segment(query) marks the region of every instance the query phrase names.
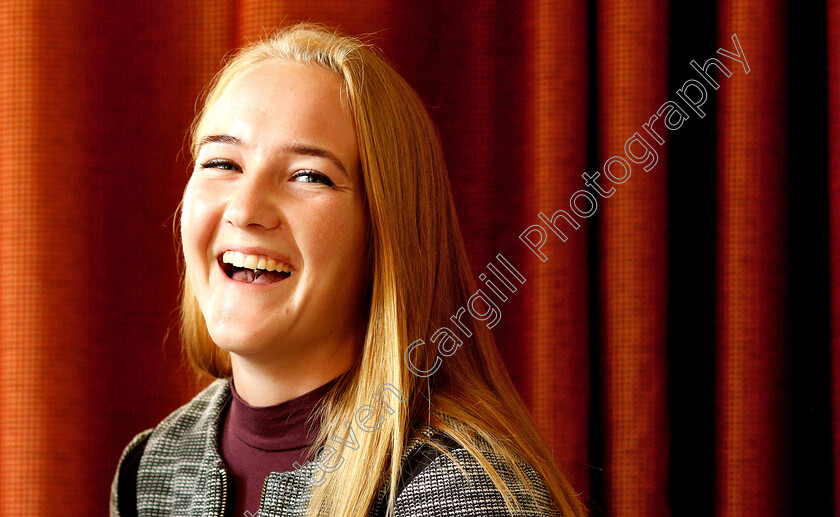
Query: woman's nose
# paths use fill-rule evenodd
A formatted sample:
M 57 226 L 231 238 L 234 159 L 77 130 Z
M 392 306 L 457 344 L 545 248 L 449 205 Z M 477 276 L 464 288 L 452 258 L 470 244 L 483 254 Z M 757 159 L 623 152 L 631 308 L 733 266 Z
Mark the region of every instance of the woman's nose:
M 241 178 L 227 204 L 225 211 L 225 220 L 236 226 L 242 228 L 251 228 L 258 226 L 267 229 L 276 228 L 280 223 L 282 218 L 277 198 L 277 192 L 271 185 L 269 180 L 257 174 L 245 174 Z

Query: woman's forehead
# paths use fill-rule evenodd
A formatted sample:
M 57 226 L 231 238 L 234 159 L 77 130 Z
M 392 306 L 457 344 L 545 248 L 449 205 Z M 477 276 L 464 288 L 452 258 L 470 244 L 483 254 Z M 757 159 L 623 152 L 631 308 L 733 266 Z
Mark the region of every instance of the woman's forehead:
M 292 141 L 303 141 L 318 145 L 338 148 L 333 152 L 344 154 L 346 159 L 355 164 L 357 157 L 355 132 L 352 119 L 341 104 L 341 81 L 334 73 L 319 66 L 298 64 L 278 59 L 272 59 L 255 64 L 233 79 L 206 113 L 202 134 L 197 136 L 202 140 L 210 135 L 232 135 L 251 145 L 287 145 Z
M 261 113 L 276 116 L 298 113 L 308 116 L 328 116 L 343 115 L 341 107 L 341 81 L 334 73 L 317 66 L 299 64 L 277 59 L 272 59 L 256 63 L 233 78 L 226 87 L 213 107 L 217 110 L 228 111 L 234 116 L 238 111 L 247 110 L 249 115 L 257 115 Z

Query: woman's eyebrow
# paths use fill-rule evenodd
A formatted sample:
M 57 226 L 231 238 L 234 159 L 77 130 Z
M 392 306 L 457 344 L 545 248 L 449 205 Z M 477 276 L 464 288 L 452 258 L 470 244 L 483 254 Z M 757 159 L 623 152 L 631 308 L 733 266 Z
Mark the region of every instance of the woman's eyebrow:
M 298 143 L 296 144 L 289 144 L 280 148 L 281 151 L 290 152 L 294 154 L 320 157 L 328 159 L 334 163 L 340 170 L 345 175 L 349 177 L 349 174 L 345 167 L 335 154 L 324 148 L 309 144 Z M 198 143 L 197 150 L 206 144 L 211 143 L 218 143 L 234 145 L 243 145 L 242 139 L 231 135 L 209 135 L 202 138 Z
M 349 174 L 340 160 L 333 153 L 326 149 L 312 145 L 306 144 L 291 144 L 281 147 L 282 150 L 296 154 L 303 155 L 320 157 L 328 159 L 336 165 L 344 175 L 349 177 Z
M 241 145 L 243 144 L 242 140 L 237 137 L 229 135 L 210 135 L 202 138 L 197 145 L 197 149 L 199 149 L 206 144 L 211 143 L 221 143 L 235 145 Z

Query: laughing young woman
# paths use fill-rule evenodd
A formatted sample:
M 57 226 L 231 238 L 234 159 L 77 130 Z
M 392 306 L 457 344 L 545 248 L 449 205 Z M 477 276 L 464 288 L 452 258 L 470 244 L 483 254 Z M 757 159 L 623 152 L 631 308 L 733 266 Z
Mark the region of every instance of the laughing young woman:
M 187 358 L 196 369 L 218 378 L 191 401 L 130 441 L 120 458 L 111 493 L 110 515 L 342 516 L 583 515 L 585 511 L 538 434 L 500 360 L 489 329 L 479 321 L 460 319 L 474 337 L 441 363 L 432 346 L 411 347 L 411 370 L 403 361 L 410 342 L 427 338 L 476 292 L 457 221 L 438 137 L 418 95 L 368 44 L 309 25 L 295 25 L 243 49 L 226 64 L 213 81 L 191 130 L 191 145 L 195 166 L 182 199 L 180 225 L 184 262 L 181 335 Z M 436 372 L 423 378 L 411 371 Z

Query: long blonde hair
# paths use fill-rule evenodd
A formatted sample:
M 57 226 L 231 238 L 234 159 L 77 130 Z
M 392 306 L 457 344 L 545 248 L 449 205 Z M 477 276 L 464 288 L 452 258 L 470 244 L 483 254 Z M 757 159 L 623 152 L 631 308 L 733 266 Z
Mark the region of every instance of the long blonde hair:
M 255 63 L 274 58 L 322 67 L 335 73 L 342 81 L 342 101 L 354 120 L 370 226 L 371 260 L 367 330 L 361 355 L 326 397 L 320 413 L 320 433 L 312 449 L 332 436 L 349 438 L 345 422 L 354 422 L 354 413 L 369 402 L 372 394 L 387 383 L 397 388 L 408 401 L 390 405 L 394 412 L 379 430 L 355 435 L 360 447 L 342 455 L 344 463 L 319 486 L 313 488 L 308 515 L 354 517 L 368 513 L 385 479 L 399 479 L 400 461 L 406 442 L 423 423 L 444 431 L 478 459 L 512 511 L 522 508 L 500 473 L 493 468 L 484 453 L 488 450 L 508 461 L 517 477 L 528 487 L 533 486 L 518 463 L 524 460 L 539 473 L 552 500 L 566 517 L 585 515 L 585 510 L 540 437 L 497 352 L 492 335 L 486 325 L 463 321 L 474 336 L 429 377 L 415 376 L 404 363 L 404 351 L 414 340 L 427 338 L 477 291 L 463 244 L 438 135 L 418 95 L 369 43 L 308 23 L 289 26 L 242 49 L 228 60 L 205 90 L 203 106 L 190 129 L 190 150 L 195 159 L 197 143 L 207 131 L 205 115 L 236 76 Z M 196 370 L 221 379 L 231 376 L 230 354 L 213 344 L 187 275 L 182 271 L 181 336 L 185 357 Z M 411 361 L 417 369 L 430 371 L 438 358 L 432 345 L 414 348 Z M 389 516 L 394 505 L 396 483 L 390 483 Z

